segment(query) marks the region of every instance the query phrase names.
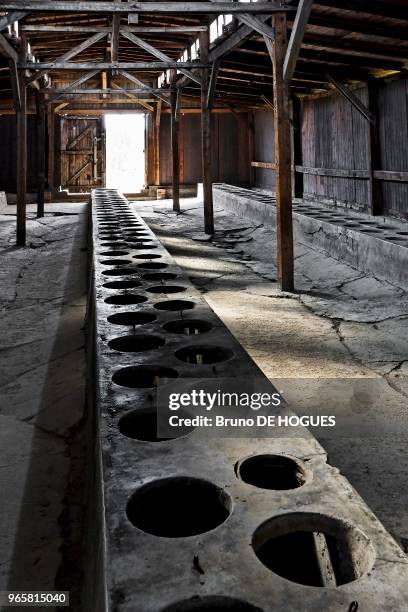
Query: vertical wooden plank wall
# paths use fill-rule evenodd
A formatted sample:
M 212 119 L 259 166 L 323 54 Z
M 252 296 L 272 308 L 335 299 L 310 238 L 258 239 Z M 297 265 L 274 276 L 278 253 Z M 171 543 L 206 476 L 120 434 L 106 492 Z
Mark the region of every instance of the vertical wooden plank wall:
M 212 113 L 212 158 L 213 178 L 214 182 L 225 182 L 244 185 L 248 184 L 250 163 L 248 144 L 248 117 L 247 113 L 241 113 L 239 118 L 231 113 Z M 180 174 L 180 184 L 194 184 L 202 180 L 200 137 L 200 114 L 181 114 L 179 134 L 180 142 L 180 158 L 183 162 Z M 163 113 L 161 119 L 160 142 L 160 184 L 165 185 L 170 185 L 172 180 L 171 153 L 171 140 L 170 117 L 169 113 Z
M 408 78 L 390 83 L 378 89 L 377 103 L 379 115 L 379 123 L 378 127 L 380 146 L 380 153 L 382 165 L 382 169 L 396 171 L 408 171 Z M 386 213 L 404 217 L 408 217 L 408 183 L 400 182 L 381 181 L 381 191 L 383 206 Z

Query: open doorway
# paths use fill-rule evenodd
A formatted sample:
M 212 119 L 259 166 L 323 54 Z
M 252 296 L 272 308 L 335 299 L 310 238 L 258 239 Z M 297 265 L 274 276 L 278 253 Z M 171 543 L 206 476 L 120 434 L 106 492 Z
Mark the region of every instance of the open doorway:
M 145 163 L 145 114 L 134 113 L 118 114 L 105 114 L 106 144 L 106 187 L 118 189 L 125 193 L 135 193 L 140 192 L 144 185 Z

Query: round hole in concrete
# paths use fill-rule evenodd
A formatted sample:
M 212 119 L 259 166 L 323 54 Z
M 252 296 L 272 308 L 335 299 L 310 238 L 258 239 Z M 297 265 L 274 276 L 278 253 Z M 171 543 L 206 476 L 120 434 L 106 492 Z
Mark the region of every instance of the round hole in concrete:
M 155 253 L 148 253 L 144 254 L 139 254 L 133 255 L 133 258 L 136 259 L 147 259 L 145 260 L 153 259 L 157 259 L 162 258 L 162 255 Z
M 163 442 L 173 438 L 159 438 L 157 432 L 157 414 L 156 410 L 149 408 L 144 409 L 134 410 L 122 416 L 118 423 L 119 431 L 125 436 L 132 439 L 149 442 Z
M 135 491 L 128 503 L 126 510 L 128 519 L 136 527 L 147 533 L 161 537 L 175 538 L 192 536 L 208 532 L 222 524 L 228 517 L 231 511 L 232 504 L 229 495 L 222 489 L 216 485 L 203 479 L 182 476 L 159 479 L 146 484 Z
M 129 388 L 153 388 L 165 384 L 170 380 L 178 377 L 178 372 L 174 369 L 159 365 L 153 365 L 148 365 L 130 366 L 122 368 L 115 372 L 112 378 L 113 382 L 118 385 Z
M 110 250 L 108 251 L 104 251 L 99 254 L 102 256 L 117 257 L 124 256 L 129 254 L 129 251 L 119 250 Z
M 193 345 L 195 346 L 184 347 L 175 351 L 175 356 L 180 360 L 187 363 L 197 365 L 204 365 L 218 363 L 230 359 L 233 355 L 232 351 L 221 347 L 211 346 Z
M 116 325 L 133 326 L 137 326 L 146 324 L 152 322 L 156 320 L 156 316 L 154 314 L 142 312 L 119 312 L 121 313 L 116 313 L 107 317 L 108 322 Z
M 100 260 L 101 264 L 108 266 L 112 266 L 124 264 L 133 263 L 129 260 L 123 259 L 106 259 L 104 260 L 102 259 Z
M 151 250 L 157 248 L 157 245 L 149 244 L 144 244 L 139 242 L 137 243 L 133 243 L 129 242 L 129 243 L 135 251 L 136 250 Z
M 364 225 L 371 226 L 377 226 L 377 222 L 375 221 L 369 221 L 363 220 L 360 222 Z
M 108 242 L 102 241 L 101 240 L 101 245 L 105 248 L 106 248 L 110 247 L 115 249 L 120 248 L 127 247 L 129 246 L 125 243 L 121 242 L 114 242 L 106 241 Z
M 104 300 L 106 303 L 116 305 L 129 305 L 142 303 L 147 301 L 147 297 L 141 295 L 133 294 L 120 294 L 113 296 L 109 297 Z
M 238 477 L 246 483 L 263 489 L 278 490 L 287 490 L 299 488 L 306 482 L 306 470 L 302 467 L 300 463 L 293 458 L 281 455 L 265 454 L 250 457 L 236 463 L 235 467 L 235 471 Z
M 132 439 L 148 442 L 162 442 L 179 438 L 184 437 L 194 431 L 195 427 L 189 426 L 178 427 L 176 432 L 174 432 L 171 438 L 159 437 L 158 432 L 158 427 L 157 410 L 151 407 L 131 411 L 124 414 L 118 422 L 118 429 L 124 435 Z M 179 417 L 191 418 L 191 415 L 179 409 L 178 414 Z
M 164 285 L 153 286 L 146 289 L 146 291 L 150 293 L 161 294 L 169 294 L 178 293 L 186 291 L 186 287 L 174 285 L 166 285 L 162 284 Z
M 168 322 L 163 325 L 163 329 L 169 332 L 174 333 L 188 335 L 198 335 L 207 332 L 212 329 L 212 324 L 206 321 L 197 319 L 188 319 L 184 320 L 176 320 Z
M 142 275 L 143 280 L 162 282 L 160 281 L 172 280 L 176 279 L 178 275 L 173 273 L 163 272 L 159 273 L 151 273 Z
M 394 231 L 398 229 L 396 226 L 384 224 L 380 224 L 376 226 L 380 229 L 382 229 L 392 231 Z
M 365 229 L 363 228 L 359 231 L 363 233 L 376 234 L 380 234 L 381 232 L 381 230 L 373 229 L 375 228 Z
M 192 309 L 195 307 L 195 303 L 190 301 L 184 300 L 170 300 L 166 301 L 160 302 L 154 304 L 154 308 L 159 310 L 170 311 L 180 311 Z
M 139 270 L 132 268 L 119 268 L 117 269 L 112 269 L 104 270 L 103 269 L 102 274 L 109 276 L 119 276 L 124 275 L 137 274 Z
M 168 264 L 161 262 L 144 262 L 146 263 L 138 264 L 138 268 L 147 269 L 157 269 L 157 270 L 161 269 L 165 269 L 168 265 Z
M 165 344 L 165 340 L 160 336 L 149 334 L 134 334 L 136 335 L 131 335 L 115 338 L 108 342 L 109 347 L 114 350 L 121 352 L 142 352 L 152 350 L 161 347 Z
M 395 232 L 400 236 L 408 236 L 408 231 L 398 231 L 400 232 Z
M 209 596 L 205 597 L 196 596 L 171 605 L 161 610 L 161 612 L 263 612 L 263 610 L 239 599 L 222 596 Z
M 299 512 L 276 516 L 266 521 L 256 529 L 252 541 L 253 548 L 258 558 L 269 570 L 286 579 L 299 584 L 317 587 L 335 587 L 355 581 L 371 571 L 375 560 L 375 551 L 368 537 L 356 527 L 339 519 L 316 513 L 303 513 Z
M 143 284 L 141 282 L 134 280 L 124 280 L 122 281 L 115 281 L 109 282 L 104 284 L 103 287 L 110 289 L 130 289 L 139 287 Z

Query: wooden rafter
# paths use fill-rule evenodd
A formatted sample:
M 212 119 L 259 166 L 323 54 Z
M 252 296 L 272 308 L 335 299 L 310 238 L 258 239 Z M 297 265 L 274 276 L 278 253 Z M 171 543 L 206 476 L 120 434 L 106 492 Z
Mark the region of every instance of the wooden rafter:
M 55 64 L 56 63 L 66 62 L 74 57 L 106 36 L 105 32 L 95 34 L 91 37 L 82 42 L 59 57 L 55 60 Z M 27 80 L 27 84 L 44 76 L 47 72 L 47 68 L 43 68 L 36 72 Z M 36 66 L 42 66 L 38 63 L 34 63 L 32 69 L 35 69 Z
M 147 85 L 140 80 L 134 75 L 126 71 L 122 70 L 118 72 L 127 79 L 137 85 L 143 90 L 147 93 L 153 93 L 156 97 L 160 99 L 164 102 L 169 105 L 170 101 L 166 97 L 165 95 L 156 91 L 151 87 Z
M 313 3 L 313 0 L 300 0 L 290 38 L 288 45 L 284 63 L 284 71 L 283 76 L 285 80 L 290 81 L 293 76 L 300 51 L 304 35 Z
M 161 60 L 161 61 L 168 62 L 172 61 L 172 59 L 164 53 L 134 34 L 128 32 L 124 32 L 123 36 L 132 42 L 136 45 L 142 48 L 149 53 Z M 188 70 L 181 68 L 180 71 L 186 76 L 192 80 L 199 84 L 201 83 L 200 77 L 194 74 Z
M 94 12 L 107 13 L 152 13 L 175 14 L 185 13 L 208 14 L 252 13 L 259 14 L 270 14 L 276 12 L 291 11 L 296 10 L 292 7 L 276 2 L 242 3 L 220 2 L 215 5 L 211 2 L 205 1 L 187 1 L 151 2 L 121 3 L 84 1 L 74 2 L 58 0 L 54 1 L 46 0 L 25 0 L 24 6 L 28 11 L 43 12 L 65 12 L 90 13 Z M 2 8 L 7 11 L 21 9 L 21 2 L 17 0 L 11 1 L 4 0 Z

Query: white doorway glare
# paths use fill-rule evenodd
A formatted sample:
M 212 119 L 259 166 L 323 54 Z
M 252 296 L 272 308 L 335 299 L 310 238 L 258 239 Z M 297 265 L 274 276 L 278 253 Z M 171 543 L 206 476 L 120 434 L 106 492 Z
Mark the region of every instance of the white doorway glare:
M 105 114 L 106 140 L 106 187 L 119 190 L 126 193 L 135 193 L 140 192 L 144 185 L 145 163 L 144 150 L 145 134 L 145 115 L 137 113 L 129 114 Z

